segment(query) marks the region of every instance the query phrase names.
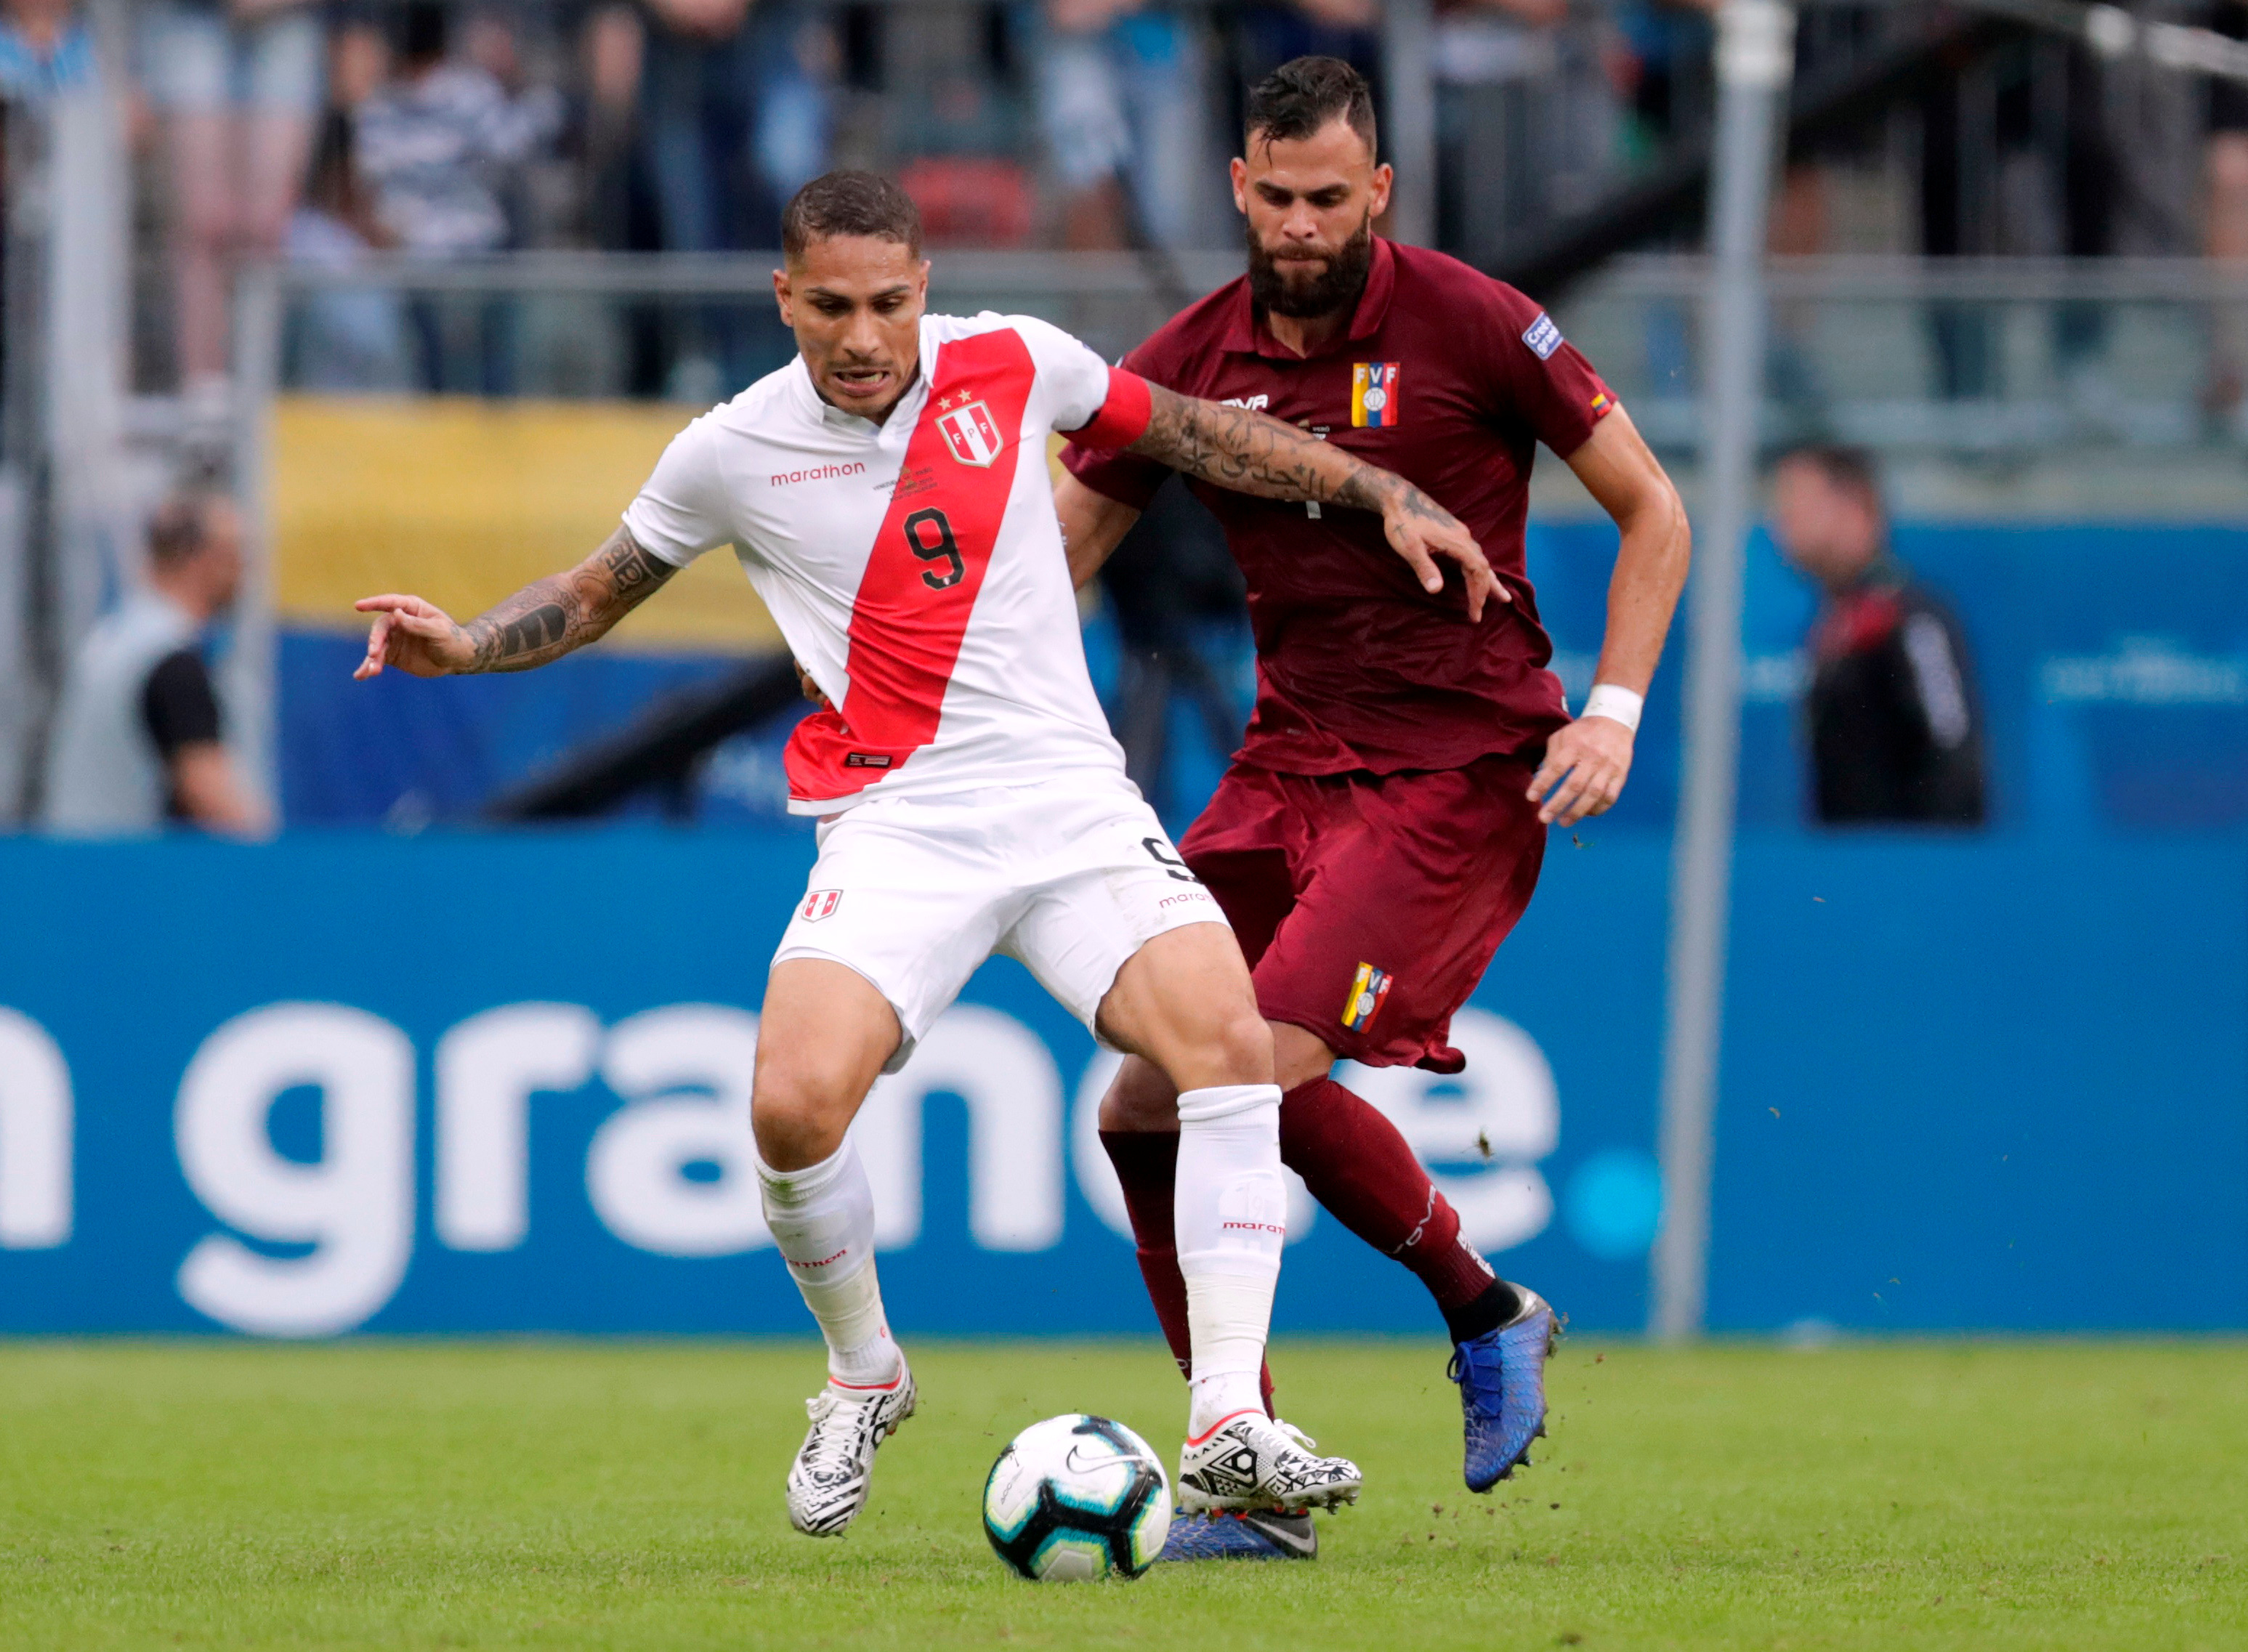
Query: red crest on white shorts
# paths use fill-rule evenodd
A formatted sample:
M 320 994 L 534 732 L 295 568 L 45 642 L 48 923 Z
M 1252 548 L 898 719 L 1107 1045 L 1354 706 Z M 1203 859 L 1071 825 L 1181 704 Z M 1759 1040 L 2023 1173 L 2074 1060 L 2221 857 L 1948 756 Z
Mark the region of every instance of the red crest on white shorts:
M 839 907 L 842 892 L 839 889 L 812 890 L 799 908 L 799 916 L 805 922 L 817 922 L 833 914 Z
M 990 467 L 1003 450 L 1004 443 L 998 428 L 985 403 L 978 399 L 942 414 L 936 423 L 955 460 L 976 467 Z

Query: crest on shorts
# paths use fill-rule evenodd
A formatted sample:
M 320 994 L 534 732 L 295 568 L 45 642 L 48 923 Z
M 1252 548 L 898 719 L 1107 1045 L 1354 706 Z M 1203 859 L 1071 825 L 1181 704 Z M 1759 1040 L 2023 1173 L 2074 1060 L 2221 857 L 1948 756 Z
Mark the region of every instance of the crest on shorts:
M 1351 1032 L 1365 1031 L 1379 1011 L 1393 983 L 1393 975 L 1363 961 L 1359 964 L 1340 1018 L 1342 1025 Z
M 810 891 L 798 910 L 799 918 L 808 922 L 819 922 L 833 915 L 840 905 L 842 891 L 830 888 Z
M 1002 451 L 1004 445 L 996 422 L 983 400 L 968 400 L 969 392 L 963 391 L 939 399 L 940 415 L 936 422 L 953 457 L 961 463 L 982 468 L 990 466 Z

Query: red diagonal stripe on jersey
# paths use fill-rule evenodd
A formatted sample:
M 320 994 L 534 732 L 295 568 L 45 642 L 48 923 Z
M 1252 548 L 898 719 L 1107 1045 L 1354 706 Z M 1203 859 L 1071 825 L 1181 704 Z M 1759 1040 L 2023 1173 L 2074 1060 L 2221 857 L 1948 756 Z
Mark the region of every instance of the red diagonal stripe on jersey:
M 934 737 L 961 644 L 1004 518 L 1015 476 L 1025 413 L 1035 375 L 1034 362 L 1018 333 L 1003 329 L 944 344 L 938 349 L 929 399 L 908 446 L 900 480 L 855 595 L 847 660 L 850 683 L 842 706 L 803 718 L 788 744 L 784 760 L 792 796 L 809 801 L 847 797 L 894 772 Z M 946 415 L 980 401 L 1003 438 L 1001 451 L 988 467 L 961 463 L 937 423 Z

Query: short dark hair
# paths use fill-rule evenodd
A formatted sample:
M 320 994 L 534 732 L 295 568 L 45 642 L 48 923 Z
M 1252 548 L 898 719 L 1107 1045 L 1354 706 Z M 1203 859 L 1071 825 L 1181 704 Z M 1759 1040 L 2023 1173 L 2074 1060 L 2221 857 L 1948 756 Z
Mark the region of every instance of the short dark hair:
M 1306 140 L 1338 117 L 1346 121 L 1365 143 L 1370 159 L 1376 155 L 1376 124 L 1371 90 L 1366 79 L 1347 62 L 1332 57 L 1310 56 L 1295 58 L 1276 69 L 1251 89 L 1245 106 L 1245 138 L 1266 142 Z
M 1858 497 L 1877 516 L 1885 513 L 1879 463 L 1870 451 L 1860 447 L 1826 443 L 1809 443 L 1791 449 L 1782 453 L 1774 467 L 1799 463 L 1815 468 L 1832 488 Z
M 901 243 L 915 258 L 922 253 L 922 235 L 920 214 L 911 197 L 895 182 L 870 172 L 844 169 L 829 172 L 804 185 L 787 204 L 780 220 L 784 257 L 792 261 L 800 258 L 812 241 L 838 236 L 871 236 Z
M 435 0 L 411 0 L 402 9 L 399 25 L 401 56 L 407 64 L 416 65 L 442 60 L 449 51 L 450 23 L 448 7 Z
M 146 528 L 149 561 L 157 567 L 171 567 L 188 559 L 202 548 L 209 535 L 209 514 L 214 506 L 224 502 L 224 496 L 207 488 L 184 487 L 168 495 L 153 511 Z

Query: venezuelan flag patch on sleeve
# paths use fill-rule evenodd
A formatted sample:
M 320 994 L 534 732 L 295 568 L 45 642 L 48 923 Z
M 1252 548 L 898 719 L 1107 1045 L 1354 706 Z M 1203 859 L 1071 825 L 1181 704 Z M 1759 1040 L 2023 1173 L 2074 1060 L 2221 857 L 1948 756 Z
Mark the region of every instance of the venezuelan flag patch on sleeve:
M 1352 423 L 1354 428 L 1388 428 L 1398 424 L 1398 381 L 1402 364 L 1395 362 L 1361 362 L 1353 364 Z
M 1390 974 L 1362 961 L 1359 965 L 1340 1018 L 1342 1025 L 1347 1030 L 1354 1032 L 1365 1030 L 1378 1013 L 1392 984 L 1393 977 Z

